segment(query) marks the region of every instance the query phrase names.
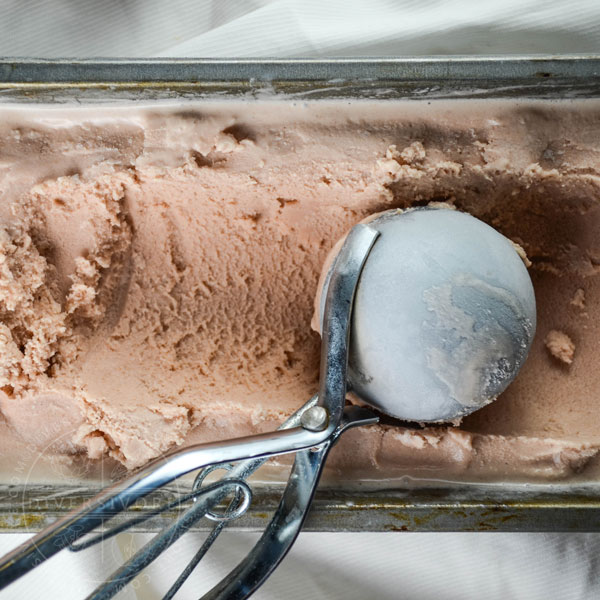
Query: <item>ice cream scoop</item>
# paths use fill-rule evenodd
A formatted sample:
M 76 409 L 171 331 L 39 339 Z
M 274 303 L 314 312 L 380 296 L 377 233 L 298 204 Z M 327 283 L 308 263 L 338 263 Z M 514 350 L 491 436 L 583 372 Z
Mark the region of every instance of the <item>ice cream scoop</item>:
M 171 598 L 223 529 L 225 523 L 241 515 L 251 502 L 251 489 L 244 480 L 270 457 L 295 452 L 293 467 L 279 505 L 265 531 L 247 556 L 202 598 L 209 599 L 246 598 L 262 584 L 283 559 L 302 528 L 329 451 L 347 429 L 376 423 L 379 417 L 368 408 L 345 404 L 348 385 L 372 406 L 403 419 L 444 421 L 463 416 L 495 398 L 515 376 L 526 356 L 535 329 L 535 304 L 531 282 L 515 249 L 506 238 L 473 217 L 449 210 L 422 209 L 404 212 L 390 211 L 353 228 L 342 243 L 322 286 L 321 318 L 322 332 L 321 369 L 318 393 L 274 432 L 182 448 L 154 462 L 107 489 L 0 559 L 0 590 L 64 548 L 80 551 L 191 499 L 195 501 L 95 589 L 88 598 L 108 600 L 116 594 L 204 515 L 218 522 L 196 555 L 165 596 Z M 84 540 L 79 540 L 152 492 L 194 471 L 199 471 L 191 490 L 177 499 Z M 228 474 L 213 486 L 202 487 L 205 476 L 220 465 Z M 224 513 L 215 513 L 213 509 L 233 490 L 236 494 Z
M 357 286 L 352 317 L 347 383 L 361 399 L 391 416 L 416 422 L 446 422 L 458 419 L 494 400 L 515 378 L 526 358 L 535 332 L 536 314 L 534 290 L 527 270 L 513 243 L 494 229 L 471 215 L 447 208 L 424 207 L 404 211 L 390 210 L 368 220 L 368 225 L 381 233 L 364 266 Z M 330 260 L 317 300 L 321 323 L 324 315 L 324 300 L 333 266 Z

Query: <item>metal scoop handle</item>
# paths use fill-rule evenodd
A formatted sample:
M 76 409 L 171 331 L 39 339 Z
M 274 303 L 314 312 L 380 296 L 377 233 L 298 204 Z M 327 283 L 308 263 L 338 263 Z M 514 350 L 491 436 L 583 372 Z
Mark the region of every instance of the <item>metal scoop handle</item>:
M 281 562 L 290 549 L 301 530 L 313 499 L 323 467 L 330 450 L 344 432 L 353 427 L 377 423 L 378 417 L 367 408 L 355 406 L 347 406 L 344 410 L 341 423 L 331 437 L 317 448 L 299 451 L 296 456 L 287 485 L 275 514 L 261 537 L 243 561 L 218 584 L 200 599 L 203 600 L 239 600 L 246 598 L 259 588 Z
M 341 434 L 351 427 L 375 423 L 378 419 L 369 409 L 348 405 L 344 410 L 342 421 L 332 436 L 318 447 L 299 451 L 296 455 L 294 465 L 280 504 L 265 532 L 255 547 L 236 569 L 208 594 L 207 598 L 247 597 L 249 590 L 257 589 L 282 560 L 299 533 L 309 509 L 324 463 L 329 451 Z M 212 491 L 198 498 L 196 503 L 171 525 L 146 544 L 89 595 L 86 600 L 107 600 L 111 598 L 164 551 L 177 540 L 213 506 L 230 493 L 227 486 L 220 490 Z M 264 462 L 263 458 L 237 463 L 220 482 L 239 482 L 252 474 Z M 220 522 L 206 540 L 199 552 L 200 556 L 191 562 L 195 566 L 221 532 L 224 523 Z M 283 424 L 282 428 L 299 422 L 303 412 L 314 406 L 317 400 L 315 396 Z M 173 596 L 190 572 L 187 567 L 173 588 Z M 169 593 L 165 598 L 173 597 Z
M 206 466 L 233 462 L 250 458 L 257 459 L 293 452 L 319 445 L 331 435 L 328 431 L 314 432 L 298 426 L 292 429 L 241 438 L 235 440 L 195 446 L 177 452 L 155 461 L 138 473 L 110 487 L 87 503 L 83 507 L 61 519 L 3 558 L 0 564 L 0 589 L 63 549 L 73 544 L 82 537 L 151 492 L 190 472 Z

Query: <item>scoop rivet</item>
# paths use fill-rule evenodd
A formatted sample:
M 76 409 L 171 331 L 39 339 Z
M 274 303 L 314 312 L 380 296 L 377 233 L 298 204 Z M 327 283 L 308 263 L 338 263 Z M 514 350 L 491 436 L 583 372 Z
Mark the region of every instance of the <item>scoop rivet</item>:
M 321 431 L 326 428 L 328 421 L 328 414 L 326 408 L 319 406 L 313 406 L 304 412 L 301 417 L 301 424 L 303 428 L 312 431 Z

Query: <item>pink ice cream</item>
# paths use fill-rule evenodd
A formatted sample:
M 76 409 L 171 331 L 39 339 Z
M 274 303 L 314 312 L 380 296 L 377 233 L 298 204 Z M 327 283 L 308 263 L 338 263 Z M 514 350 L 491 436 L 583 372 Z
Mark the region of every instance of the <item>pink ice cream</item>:
M 331 456 L 330 476 L 383 478 L 401 475 L 473 480 L 548 479 L 593 475 L 600 439 L 597 361 L 600 228 L 600 102 L 588 101 L 557 103 L 500 101 L 305 103 L 258 101 L 151 107 L 0 109 L 0 404 L 5 462 L 26 444 L 66 462 L 111 457 L 132 469 L 176 446 L 270 430 L 317 390 L 320 339 L 310 326 L 313 301 L 323 261 L 334 242 L 357 221 L 384 209 L 444 200 L 485 220 L 526 250 L 537 297 L 538 331 L 530 356 L 518 378 L 497 401 L 464 420 L 460 427 L 414 428 L 392 421 L 349 433 Z

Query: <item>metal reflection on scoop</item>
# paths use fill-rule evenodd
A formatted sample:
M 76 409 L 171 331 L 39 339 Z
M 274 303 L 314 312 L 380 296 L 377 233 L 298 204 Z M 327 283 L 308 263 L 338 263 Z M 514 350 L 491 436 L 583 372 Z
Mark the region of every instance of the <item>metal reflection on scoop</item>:
M 356 291 L 352 320 L 348 372 L 348 383 L 361 399 L 391 416 L 416 422 L 448 422 L 464 416 L 492 401 L 514 380 L 526 358 L 535 332 L 536 314 L 534 290 L 527 270 L 513 244 L 496 230 L 471 215 L 450 209 L 426 207 L 404 211 L 393 210 L 382 213 L 367 224 L 381 234 L 363 268 Z M 326 294 L 329 281 L 330 267 L 321 290 L 320 317 L 322 321 Z

